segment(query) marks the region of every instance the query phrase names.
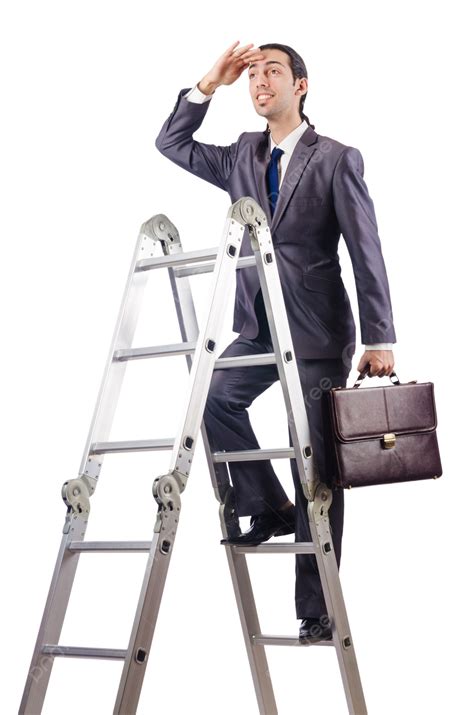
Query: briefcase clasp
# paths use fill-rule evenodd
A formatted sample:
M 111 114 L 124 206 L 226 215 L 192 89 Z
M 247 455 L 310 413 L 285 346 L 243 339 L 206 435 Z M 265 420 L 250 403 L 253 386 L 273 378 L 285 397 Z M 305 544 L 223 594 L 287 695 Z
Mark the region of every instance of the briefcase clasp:
M 385 449 L 389 449 L 395 447 L 396 439 L 396 435 L 393 433 L 387 433 L 383 435 L 383 448 Z

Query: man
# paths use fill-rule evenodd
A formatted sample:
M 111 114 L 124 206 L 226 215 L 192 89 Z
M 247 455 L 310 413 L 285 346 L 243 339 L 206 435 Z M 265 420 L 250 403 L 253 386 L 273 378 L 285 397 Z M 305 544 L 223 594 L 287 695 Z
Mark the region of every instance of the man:
M 334 470 L 333 456 L 328 447 L 328 418 L 323 397 L 330 387 L 345 386 L 355 348 L 355 327 L 349 300 L 341 278 L 337 245 L 342 231 L 351 259 L 355 275 L 362 337 L 365 348 L 356 369 L 369 368 L 369 376 L 389 375 L 394 367 L 392 344 L 396 341 L 388 283 L 372 201 L 363 178 L 363 161 L 359 150 L 318 134 L 302 111 L 309 85 L 304 60 L 289 46 L 274 43 L 251 49 L 253 44 L 238 47 L 239 41 L 232 43 L 196 87 L 181 90 L 175 106 L 155 141 L 159 151 L 182 168 L 228 192 L 233 203 L 243 196 L 252 196 L 265 211 L 270 228 L 310 427 L 311 442 L 322 481 L 330 485 Z M 227 543 L 258 544 L 274 536 L 295 532 L 296 541 L 311 541 L 306 507 L 295 460 L 290 461 L 295 490 L 295 506 L 291 503 L 268 460 L 229 463 L 238 516 L 251 516 L 250 529 Z M 258 443 L 250 424 L 247 409 L 254 399 L 279 378 L 276 365 L 215 370 L 203 418 L 212 450 L 259 449 Z M 245 132 L 230 146 L 217 146 L 194 141 L 193 134 L 202 123 L 217 87 L 234 83 L 247 67 L 251 99 L 257 113 L 268 121 L 265 132 Z M 256 267 L 238 271 L 233 330 L 240 334 L 219 357 L 254 354 L 273 351 Z M 297 555 L 295 597 L 297 618 L 301 619 L 300 640 L 305 641 L 331 637 L 322 588 L 314 555 Z M 343 490 L 335 488 L 329 514 L 336 558 L 339 567 L 343 526 Z M 241 255 L 252 254 L 247 228 L 242 243 Z

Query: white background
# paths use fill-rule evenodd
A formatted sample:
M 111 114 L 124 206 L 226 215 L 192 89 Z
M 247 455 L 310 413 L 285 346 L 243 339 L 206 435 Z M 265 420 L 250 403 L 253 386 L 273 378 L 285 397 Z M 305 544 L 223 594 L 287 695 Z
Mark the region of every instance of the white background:
M 3 440 L 2 455 L 2 713 L 17 711 L 59 545 L 65 510 L 60 494 L 61 484 L 77 474 L 139 226 L 154 213 L 165 212 L 178 227 L 186 250 L 218 245 L 230 199 L 225 193 L 179 169 L 155 150 L 154 139 L 172 110 L 180 88 L 193 87 L 232 41 L 291 44 L 305 59 L 310 76 L 306 111 L 317 131 L 360 149 L 365 161 L 365 176 L 375 207 L 390 284 L 397 337 L 395 367 L 401 380 L 434 381 L 439 420 L 438 435 L 444 473 L 440 480 L 346 492 L 346 520 L 340 573 L 370 715 L 468 714 L 474 709 L 469 658 L 473 639 L 471 569 L 472 459 L 471 455 L 472 375 L 472 111 L 468 102 L 472 83 L 467 3 L 270 3 L 242 2 L 232 5 L 138 2 L 18 2 L 3 13 L 0 42 L 2 73 L 1 187 Z M 201 442 L 195 459 L 139 709 L 143 715 L 161 712 L 256 713 L 257 708 L 220 535 L 216 508 Z M 139 555 L 92 555 L 82 557 L 61 644 L 126 647 L 145 559 Z M 109 456 L 93 503 L 88 538 L 149 539 L 154 522 L 153 479 L 168 468 L 168 455 Z M 179 359 L 133 364 L 112 436 L 118 439 L 170 436 L 185 395 L 185 363 Z M 341 715 L 347 711 L 334 649 L 267 649 L 281 715 L 300 712 Z M 111 713 L 120 664 L 63 660 L 55 663 L 44 713 Z M 251 562 L 264 632 L 297 633 L 293 602 L 293 557 L 281 556 Z M 253 111 L 245 76 L 234 85 L 219 89 L 196 139 L 228 145 L 243 131 L 263 130 L 266 123 Z M 279 383 L 274 385 L 251 406 L 251 418 L 262 447 L 286 445 L 287 431 Z M 160 344 L 179 339 L 167 290 L 150 284 L 150 301 L 137 335 L 137 344 Z M 353 274 L 343 239 L 339 252 L 359 331 Z M 200 317 L 205 309 L 210 276 L 195 276 L 193 285 Z M 231 341 L 232 289 L 221 349 Z M 275 465 L 290 490 L 288 462 Z M 349 384 L 353 382 L 362 347 L 358 344 Z

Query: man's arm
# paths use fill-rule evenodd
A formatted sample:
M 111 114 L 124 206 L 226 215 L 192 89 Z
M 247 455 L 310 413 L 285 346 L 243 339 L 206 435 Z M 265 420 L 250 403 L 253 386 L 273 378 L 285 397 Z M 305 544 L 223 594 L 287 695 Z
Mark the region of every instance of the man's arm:
M 366 350 L 359 363 L 359 371 L 370 360 L 375 362 L 370 374 L 389 374 L 393 366 L 392 343 L 396 342 L 388 280 L 379 237 L 373 203 L 363 178 L 364 166 L 361 153 L 356 148 L 348 147 L 341 155 L 336 166 L 333 179 L 333 196 L 337 218 L 352 261 L 356 285 L 361 329 L 361 338 Z
M 191 90 L 181 90 L 176 104 L 170 116 L 164 124 L 155 142 L 157 149 L 168 158 L 186 170 L 224 190 L 227 190 L 227 179 L 233 168 L 238 149 L 238 141 L 228 146 L 218 146 L 195 141 L 192 136 L 200 126 L 209 107 L 209 99 L 219 86 L 233 83 L 241 74 L 244 68 L 252 61 L 262 57 L 257 48 L 250 51 L 251 44 L 237 49 L 238 42 L 227 49 L 196 87 Z M 199 95 L 207 95 L 205 99 Z
M 232 170 L 237 153 L 238 141 L 228 146 L 217 146 L 196 141 L 193 136 L 202 123 L 211 102 L 200 103 L 188 101 L 185 97 L 189 90 L 183 89 L 179 93 L 177 102 L 171 114 L 163 125 L 155 142 L 156 147 L 162 154 L 182 168 L 224 190 L 227 189 L 227 178 Z

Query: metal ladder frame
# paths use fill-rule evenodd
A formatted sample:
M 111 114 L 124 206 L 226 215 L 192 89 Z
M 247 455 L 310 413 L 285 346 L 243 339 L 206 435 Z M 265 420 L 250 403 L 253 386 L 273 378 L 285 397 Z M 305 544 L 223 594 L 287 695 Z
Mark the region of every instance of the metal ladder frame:
M 261 631 L 246 559 L 246 553 L 315 553 L 333 636 L 332 641 L 320 641 L 314 645 L 335 646 L 350 715 L 367 715 L 366 707 L 330 533 L 328 513 L 332 497 L 331 490 L 320 480 L 310 442 L 309 426 L 270 232 L 263 209 L 252 198 L 244 197 L 230 206 L 219 248 L 184 253 L 177 228 L 161 213 L 143 224 L 138 237 L 78 476 L 62 485 L 62 495 L 67 507 L 62 539 L 19 711 L 20 715 L 37 715 L 42 709 L 55 657 L 99 658 L 125 661 L 114 707 L 114 715 L 136 713 L 180 514 L 181 494 L 186 486 L 200 429 L 213 485 L 220 507 L 220 518 L 224 537 L 239 530 L 226 462 L 258 459 L 295 458 L 308 505 L 308 516 L 313 542 L 262 544 L 258 546 L 225 546 L 259 709 L 265 715 L 278 713 L 265 652 L 266 645 L 300 645 L 296 637 L 263 635 Z M 147 552 L 149 556 L 128 647 L 124 649 L 74 647 L 58 644 L 80 554 L 98 552 Z M 283 392 L 293 447 L 216 453 L 211 452 L 202 418 L 214 369 L 276 363 Z M 171 449 L 170 471 L 154 480 L 152 493 L 159 506 L 151 542 L 84 542 L 90 508 L 90 496 L 94 493 L 105 453 Z M 189 371 L 189 396 L 175 438 L 113 442 L 108 440 L 128 360 L 185 354 Z M 216 348 L 222 328 L 231 271 L 257 265 L 274 351 L 260 355 L 216 359 Z M 131 348 L 149 270 L 167 266 L 183 343 L 141 348 Z M 215 271 L 210 311 L 204 329 L 199 332 L 188 274 Z M 244 231 L 247 226 L 254 255 L 239 257 Z M 155 255 L 160 246 L 164 255 Z

